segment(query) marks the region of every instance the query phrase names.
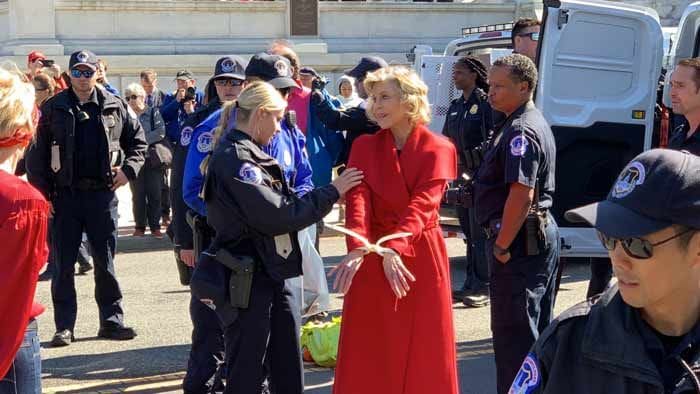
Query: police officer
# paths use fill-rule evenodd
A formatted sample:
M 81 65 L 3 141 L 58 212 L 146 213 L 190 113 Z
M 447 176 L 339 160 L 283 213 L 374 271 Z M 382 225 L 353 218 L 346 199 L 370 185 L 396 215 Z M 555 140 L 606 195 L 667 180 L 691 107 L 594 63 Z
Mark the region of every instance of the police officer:
M 55 211 L 53 228 L 56 267 L 53 278 L 52 293 L 56 333 L 51 343 L 55 346 L 67 346 L 73 341 L 77 309 L 74 279 L 74 266 L 83 231 L 88 235 L 95 268 L 95 292 L 99 310 L 100 324 L 98 337 L 122 340 L 135 338 L 137 332 L 125 326 L 121 304 L 122 296 L 115 274 L 114 263 L 118 219 L 116 190 L 136 178 L 143 164 L 147 145 L 143 131 L 134 112 L 129 110 L 126 102 L 97 87 L 97 59 L 91 51 L 83 50 L 71 54 L 70 63 L 71 88 L 60 93 L 42 107 L 42 115 L 36 142 L 27 153 L 27 167 L 30 181 L 51 200 Z
M 337 164 L 343 164 L 347 162 L 352 144 L 357 137 L 364 134 L 373 134 L 379 130 L 379 126 L 367 117 L 364 103 L 359 106 L 342 110 L 335 108 L 331 103 L 328 95 L 323 93 L 321 89 L 315 88 L 311 97 L 311 105 L 315 110 L 320 121 L 330 130 L 343 130 L 347 133 L 345 142 L 345 146 L 338 159 Z M 364 80 L 367 74 L 369 73 L 388 66 L 387 62 L 380 57 L 369 56 L 371 57 L 363 57 L 355 67 L 345 72 L 346 75 L 355 78 L 355 88 L 358 94 L 363 100 L 367 100 L 367 94 L 364 89 Z
M 461 57 L 455 64 L 452 75 L 455 88 L 462 91 L 462 95 L 451 102 L 442 132 L 454 143 L 458 153 L 458 173 L 463 175 L 472 180 L 483 156 L 482 145 L 486 142 L 493 127 L 493 112 L 487 100 L 488 85 L 486 68 L 479 59 L 471 56 Z M 466 278 L 461 289 L 453 292 L 453 298 L 457 301 L 462 301 L 467 307 L 480 307 L 488 305 L 488 263 L 484 254 L 485 240 L 483 232 L 477 223 L 474 211 L 459 205 L 457 209 L 459 221 L 468 242 Z M 464 177 L 460 176 L 457 180 L 458 183 L 464 182 Z
M 198 136 L 193 136 L 192 128 L 196 127 L 210 115 L 221 108 L 224 103 L 236 99 L 243 87 L 246 62 L 238 56 L 227 56 L 219 59 L 215 66 L 214 74 L 208 83 L 207 94 L 208 102 L 188 117 L 184 124 L 179 143 L 174 150 L 174 158 L 177 162 L 172 171 L 173 185 L 173 231 L 175 247 L 182 264 L 193 268 L 195 259 L 193 237 L 197 236 L 186 219 L 188 208 L 183 199 L 182 189 L 188 151 L 192 146 L 199 150 L 209 146 L 211 139 L 206 140 Z M 187 372 L 183 382 L 184 393 L 202 393 L 212 389 L 207 384 L 217 372 L 217 368 L 223 361 L 223 335 L 219 321 L 213 310 L 200 302 L 197 298 L 191 297 L 190 314 L 193 325 L 192 340 Z M 200 227 L 205 225 L 205 221 L 197 221 L 203 234 L 198 234 L 198 247 L 203 248 L 201 244 L 211 232 Z M 213 386 L 220 384 L 220 378 L 213 381 Z
M 669 140 L 668 148 L 673 149 L 690 151 L 696 155 L 700 155 L 700 133 L 697 131 L 700 126 L 700 87 L 697 82 L 700 75 L 700 58 L 693 58 L 681 60 L 673 72 L 671 79 L 671 95 L 672 107 L 675 114 L 683 115 L 687 121 L 681 123 L 674 131 Z
M 700 207 L 700 158 L 690 153 L 656 148 L 640 154 L 625 167 L 605 200 L 567 212 L 567 220 L 574 222 L 586 222 L 595 228 L 612 261 L 617 284 L 601 296 L 584 302 L 561 314 L 541 335 L 526 358 L 513 384 L 512 392 L 539 393 L 584 393 L 588 394 L 651 393 L 687 394 L 700 392 L 698 365 L 700 361 Z
M 560 244 L 557 225 L 550 213 L 555 182 L 555 143 L 550 127 L 532 102 L 532 93 L 537 81 L 537 71 L 533 62 L 523 55 L 515 54 L 496 60 L 489 72 L 489 101 L 494 109 L 503 113 L 507 118 L 501 127 L 496 131 L 475 178 L 474 188 L 477 219 L 487 234 L 486 250 L 490 263 L 491 324 L 497 373 L 497 393 L 506 393 L 523 359 L 539 334 L 550 323 L 555 297 L 555 284 Z
M 226 393 L 259 393 L 265 376 L 269 371 L 271 392 L 303 393 L 303 373 L 298 332 L 300 321 L 300 309 L 289 300 L 293 297 L 283 281 L 301 275 L 301 255 L 296 232 L 316 222 L 329 212 L 340 196 L 360 182 L 362 175 L 353 169 L 348 170 L 330 185 L 315 189 L 301 198 L 296 197 L 290 189 L 277 162 L 261 150 L 260 146 L 269 144 L 283 117 L 287 102 L 272 86 L 264 82 L 254 82 L 243 91 L 236 102 L 237 108 L 236 128 L 219 139 L 209 162 L 204 193 L 209 223 L 216 233 L 212 246 L 197 263 L 192 282 L 193 293 L 216 310 L 224 325 L 227 371 Z

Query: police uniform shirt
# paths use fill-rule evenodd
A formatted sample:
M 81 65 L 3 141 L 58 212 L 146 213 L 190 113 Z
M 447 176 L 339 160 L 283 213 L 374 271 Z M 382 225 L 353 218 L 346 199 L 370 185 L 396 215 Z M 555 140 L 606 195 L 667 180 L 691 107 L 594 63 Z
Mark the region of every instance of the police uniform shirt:
M 467 99 L 461 96 L 451 102 L 443 129 L 443 134 L 451 139 L 456 146 L 461 160 L 462 151 L 477 148 L 484 140 L 485 136 L 492 127 L 492 120 L 491 107 L 485 101 L 479 100 L 478 95 L 482 95 L 485 98 L 483 91 L 475 89 Z
M 71 89 L 70 91 L 74 106 L 76 155 L 75 156 L 75 172 L 74 183 L 83 178 L 89 178 L 95 180 L 99 180 L 103 179 L 102 177 L 100 164 L 106 155 L 103 148 L 106 146 L 105 139 L 106 138 L 104 128 L 101 128 L 101 112 L 99 100 L 97 94 L 97 89 L 94 90 L 87 102 L 80 104 L 79 99 Z M 82 110 L 90 119 L 80 121 L 81 117 L 79 114 Z
M 555 183 L 555 142 L 550 128 L 543 116 L 530 101 L 514 112 L 504 123 L 492 140 L 475 178 L 475 196 L 477 219 L 482 226 L 488 225 L 489 220 L 501 218 L 511 183 L 519 183 L 531 188 L 539 187 L 539 209 L 547 209 L 551 207 Z
M 678 358 L 689 359 L 690 355 L 699 351 L 698 346 L 698 340 L 700 337 L 700 324 L 696 324 L 692 330 L 683 336 L 674 337 L 661 334 L 643 320 L 638 310 L 634 310 L 635 321 L 649 356 L 656 366 L 660 374 L 666 389 L 672 391 L 683 375 L 686 371 L 679 361 Z
M 700 155 L 700 131 L 696 130 L 689 138 L 687 135 L 690 125 L 686 122 L 682 122 L 684 123 L 677 127 L 669 140 L 668 148 L 676 150 L 685 150 L 696 155 Z

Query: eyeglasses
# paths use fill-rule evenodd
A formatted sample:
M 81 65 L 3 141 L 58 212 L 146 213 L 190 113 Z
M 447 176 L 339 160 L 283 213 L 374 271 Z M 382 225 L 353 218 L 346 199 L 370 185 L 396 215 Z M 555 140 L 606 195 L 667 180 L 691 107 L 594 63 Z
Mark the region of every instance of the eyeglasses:
M 515 36 L 524 37 L 529 37 L 531 40 L 536 42 L 539 41 L 540 35 L 540 33 L 538 32 L 529 32 L 531 33 L 526 33 L 518 34 Z
M 687 233 L 693 231 L 692 229 L 688 229 L 656 243 L 652 243 L 645 239 L 636 237 L 632 238 L 620 239 L 609 237 L 601 232 L 597 231 L 598 236 L 606 250 L 610 251 L 614 250 L 616 243 L 619 241 L 625 253 L 631 257 L 638 259 L 650 259 L 653 255 L 653 248 L 662 245 Z
M 141 96 L 134 95 L 130 95 L 132 96 L 126 96 L 125 99 L 127 101 L 135 100 Z
M 92 77 L 95 73 L 95 71 L 91 70 L 86 70 L 72 69 L 71 72 L 71 77 L 76 78 L 80 78 L 81 76 L 85 78 L 92 78 Z
M 231 86 L 232 87 L 241 86 L 243 83 L 243 81 L 236 79 L 230 78 L 232 79 L 218 79 L 214 81 L 214 84 L 219 87 Z

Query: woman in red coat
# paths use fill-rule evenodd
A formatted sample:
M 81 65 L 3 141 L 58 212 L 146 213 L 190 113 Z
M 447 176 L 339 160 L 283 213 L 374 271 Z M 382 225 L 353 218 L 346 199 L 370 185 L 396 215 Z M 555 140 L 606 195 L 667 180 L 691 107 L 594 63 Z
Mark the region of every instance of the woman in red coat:
M 49 204 L 37 190 L 26 182 L 13 175 L 18 160 L 23 150 L 30 142 L 35 131 L 38 112 L 35 108 L 35 95 L 33 86 L 20 80 L 21 74 L 0 68 L 0 238 L 3 246 L 0 255 L 0 351 L 0 394 L 41 394 L 41 359 L 39 355 L 39 342 L 35 319 L 44 309 L 33 300 L 39 271 L 46 262 L 48 253 L 47 236 Z
M 449 262 L 439 223 L 439 207 L 447 182 L 456 177 L 456 155 L 453 145 L 446 139 L 431 132 L 423 125 L 429 121 L 429 105 L 427 99 L 427 87 L 414 72 L 402 67 L 389 67 L 369 74 L 364 83 L 369 96 L 368 114 L 383 128 L 377 134 L 362 136 L 354 143 L 348 165 L 363 170 L 365 181 L 347 194 L 346 227 L 375 243 L 380 237 L 404 232 L 410 235 L 385 242 L 377 252 L 368 253 L 359 240 L 349 236 L 347 243 L 349 254 L 331 273 L 336 275 L 334 287 L 345 294 L 338 360 L 335 376 L 334 394 L 458 394 L 455 343 L 452 312 Z

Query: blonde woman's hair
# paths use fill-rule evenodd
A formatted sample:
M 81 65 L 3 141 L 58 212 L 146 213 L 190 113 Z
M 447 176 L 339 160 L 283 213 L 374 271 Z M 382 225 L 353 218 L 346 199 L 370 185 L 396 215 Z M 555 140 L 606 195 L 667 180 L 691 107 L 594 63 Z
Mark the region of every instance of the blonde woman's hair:
M 36 133 L 33 119 L 35 106 L 35 90 L 32 84 L 28 82 L 17 66 L 13 63 L 3 63 L 0 67 L 0 139 L 5 139 L 12 136 L 18 130 L 25 130 L 32 134 Z M 17 147 L 8 147 L 6 148 L 0 148 L 0 162 L 4 162 L 9 157 L 16 152 Z
M 133 95 L 134 95 L 142 97 L 146 97 L 146 93 L 144 88 L 138 83 L 131 83 L 126 87 L 124 96 L 127 97 Z
M 389 81 L 395 83 L 400 92 L 402 102 L 408 104 L 409 108 L 407 115 L 412 124 L 422 123 L 426 124 L 430 122 L 431 116 L 430 106 L 427 97 L 428 87 L 413 70 L 403 66 L 391 66 L 382 68 L 368 74 L 364 81 L 364 87 L 369 97 L 367 108 L 367 113 L 370 119 L 376 121 L 372 109 L 373 105 L 373 101 L 371 97 L 374 87 L 379 83 Z
M 284 110 L 287 106 L 287 102 L 277 90 L 268 83 L 260 81 L 255 81 L 246 86 L 242 91 L 236 100 L 225 103 L 222 109 L 222 113 L 218 124 L 213 133 L 213 147 L 215 148 L 226 130 L 228 126 L 231 116 L 235 115 L 237 124 L 248 122 L 253 114 L 260 109 L 270 112 Z M 208 166 L 209 158 L 208 157 L 201 163 L 200 170 L 204 175 Z

